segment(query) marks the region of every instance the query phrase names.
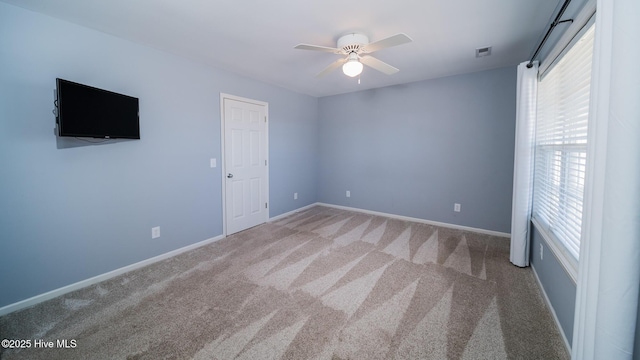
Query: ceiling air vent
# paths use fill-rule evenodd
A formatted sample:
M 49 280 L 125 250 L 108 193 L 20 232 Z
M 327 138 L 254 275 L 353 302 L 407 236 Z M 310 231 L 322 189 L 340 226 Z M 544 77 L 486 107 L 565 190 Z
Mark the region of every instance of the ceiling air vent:
M 491 46 L 487 47 L 477 48 L 475 52 L 476 54 L 476 58 L 487 56 L 488 56 L 492 53 L 491 52 L 492 47 Z

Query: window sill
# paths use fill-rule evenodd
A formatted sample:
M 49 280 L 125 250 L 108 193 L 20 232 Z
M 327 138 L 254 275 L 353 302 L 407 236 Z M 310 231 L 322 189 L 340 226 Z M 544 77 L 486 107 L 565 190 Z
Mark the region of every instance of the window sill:
M 564 249 L 564 245 L 539 222 L 532 216 L 531 221 L 542 236 L 550 249 L 567 274 L 576 285 L 577 282 L 577 277 L 578 261 Z

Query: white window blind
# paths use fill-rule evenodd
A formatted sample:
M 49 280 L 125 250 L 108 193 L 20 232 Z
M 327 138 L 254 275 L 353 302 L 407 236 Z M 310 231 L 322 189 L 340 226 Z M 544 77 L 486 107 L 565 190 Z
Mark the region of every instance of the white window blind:
M 536 127 L 533 208 L 532 217 L 550 233 L 577 261 L 579 257 L 586 159 L 591 70 L 594 36 L 594 24 L 579 34 L 579 39 L 541 79 L 538 86 L 538 98 Z

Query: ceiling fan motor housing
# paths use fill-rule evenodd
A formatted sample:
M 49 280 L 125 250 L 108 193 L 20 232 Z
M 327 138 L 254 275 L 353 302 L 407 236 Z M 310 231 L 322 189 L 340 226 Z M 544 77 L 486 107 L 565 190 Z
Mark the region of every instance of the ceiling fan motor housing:
M 365 45 L 369 44 L 369 40 L 367 36 L 362 34 L 353 33 L 349 34 L 343 36 L 338 39 L 337 43 L 337 47 L 343 51 L 347 54 L 354 52 L 359 54 L 360 49 Z

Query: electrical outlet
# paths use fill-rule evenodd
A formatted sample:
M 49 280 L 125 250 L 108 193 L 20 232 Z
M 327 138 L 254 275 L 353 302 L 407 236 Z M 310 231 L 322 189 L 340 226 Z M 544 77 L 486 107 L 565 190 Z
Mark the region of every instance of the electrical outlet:
M 150 230 L 152 230 L 152 239 L 155 239 L 160 237 L 160 227 L 158 226 L 159 227 L 154 227 Z
M 454 211 L 456 212 L 460 212 L 461 210 L 461 204 L 457 203 L 455 203 L 454 206 Z
M 349 190 L 347 190 L 346 193 L 346 197 L 349 198 L 350 196 L 351 195 Z
M 543 260 L 543 244 L 540 244 L 540 259 Z
M 294 200 L 297 200 L 298 198 L 298 194 L 296 191 L 293 196 Z

